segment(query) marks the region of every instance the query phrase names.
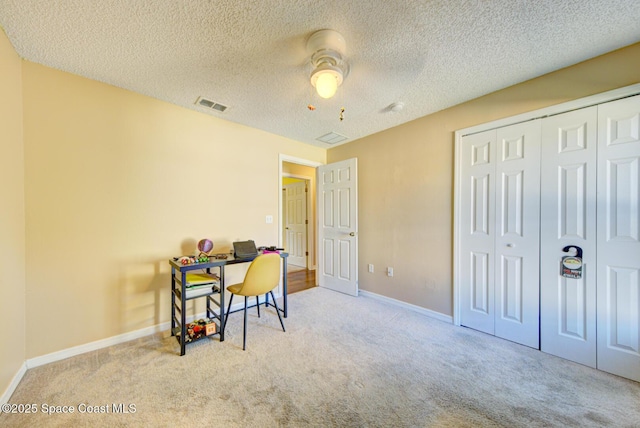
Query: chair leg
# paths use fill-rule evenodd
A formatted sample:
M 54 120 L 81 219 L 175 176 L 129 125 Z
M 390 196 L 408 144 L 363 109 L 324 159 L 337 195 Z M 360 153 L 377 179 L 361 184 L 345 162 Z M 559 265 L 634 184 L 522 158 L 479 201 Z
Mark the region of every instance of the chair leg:
M 282 318 L 281 317 L 279 309 L 277 305 L 277 303 L 272 291 L 268 292 L 270 293 L 273 300 L 273 304 L 275 308 L 281 325 L 284 333 L 285 329 Z
M 232 302 L 234 294 L 231 294 L 228 306 L 227 311 L 224 317 L 224 324 L 222 333 L 224 336 L 224 331 L 225 331 L 229 314 L 230 309 Z M 223 290 L 222 292 L 224 292 Z
M 247 323 L 247 304 L 248 298 L 249 297 L 245 296 L 244 301 L 244 322 L 243 341 L 243 350 L 246 350 L 246 343 Z
M 259 318 L 260 316 L 259 299 L 259 296 L 256 296 L 256 304 L 258 316 Z

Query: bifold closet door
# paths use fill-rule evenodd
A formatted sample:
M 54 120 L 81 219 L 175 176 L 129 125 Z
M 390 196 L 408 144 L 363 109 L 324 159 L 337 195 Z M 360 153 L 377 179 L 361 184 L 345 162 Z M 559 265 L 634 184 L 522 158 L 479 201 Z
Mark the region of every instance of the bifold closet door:
M 495 185 L 496 131 L 492 130 L 462 137 L 460 156 L 461 161 L 460 172 L 461 181 L 460 246 L 459 256 L 460 270 L 460 320 L 462 325 L 490 334 L 495 334 L 494 288 L 495 278 Z
M 590 107 L 546 118 L 542 122 L 541 191 L 541 230 L 540 267 L 541 309 L 540 318 L 541 350 L 554 355 L 596 368 L 596 188 L 597 148 L 597 107 Z M 570 245 L 582 249 L 582 275 L 580 279 L 561 276 L 561 262 L 563 256 L 575 255 L 562 250 Z
M 539 247 L 540 217 L 540 120 L 505 127 L 497 130 L 496 196 L 495 294 L 496 318 L 495 335 L 539 350 Z
M 461 224 L 459 261 L 461 274 L 460 289 L 461 302 L 460 306 L 461 324 L 503 338 L 535 348 L 539 348 L 539 239 L 540 121 L 533 121 L 462 137 L 461 145 Z
M 640 382 L 640 144 L 640 96 L 598 105 L 598 165 L 597 238 L 598 242 L 597 257 L 597 343 L 597 365 L 599 369 L 635 380 Z

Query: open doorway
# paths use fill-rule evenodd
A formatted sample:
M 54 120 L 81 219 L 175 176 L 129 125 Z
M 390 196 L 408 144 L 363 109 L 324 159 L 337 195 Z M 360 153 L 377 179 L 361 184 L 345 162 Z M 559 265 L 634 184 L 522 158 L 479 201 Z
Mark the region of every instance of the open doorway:
M 313 287 L 317 285 L 316 274 L 316 228 L 316 167 L 321 164 L 315 162 L 281 155 L 280 160 L 280 239 L 282 248 L 289 253 L 288 264 L 288 293 L 291 293 Z
M 298 178 L 304 181 L 309 180 L 308 202 L 307 265 L 306 272 L 313 271 L 314 280 L 313 286 L 320 286 L 354 296 L 358 296 L 358 245 L 357 158 L 347 159 L 326 165 L 280 154 L 279 195 L 279 236 L 280 246 L 284 247 L 286 224 L 284 218 L 282 183 L 284 177 Z M 311 169 L 297 169 L 309 166 Z

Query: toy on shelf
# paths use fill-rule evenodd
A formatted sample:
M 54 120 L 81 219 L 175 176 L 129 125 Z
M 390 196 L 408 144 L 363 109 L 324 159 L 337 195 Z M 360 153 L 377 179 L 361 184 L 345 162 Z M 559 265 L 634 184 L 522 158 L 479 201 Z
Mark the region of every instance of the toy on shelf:
M 204 255 L 205 256 L 197 256 L 199 257 L 191 256 L 185 256 L 178 258 L 174 259 L 179 262 L 183 265 L 188 265 L 208 262 L 209 260 L 208 256 Z
M 187 329 L 185 339 L 185 343 L 188 343 L 209 335 L 215 334 L 217 331 L 217 324 L 215 324 L 214 320 L 209 318 L 204 319 L 200 319 L 190 323 L 186 325 Z
M 189 265 L 199 263 L 204 263 L 209 262 L 210 254 L 213 249 L 213 242 L 208 239 L 201 239 L 197 244 L 197 248 L 199 252 L 198 256 L 184 256 L 177 258 L 173 258 L 178 262 L 183 265 Z
M 197 247 L 200 252 L 198 256 L 199 258 L 203 257 L 203 256 L 208 258 L 214 246 L 211 240 L 207 239 L 202 239 L 198 242 Z

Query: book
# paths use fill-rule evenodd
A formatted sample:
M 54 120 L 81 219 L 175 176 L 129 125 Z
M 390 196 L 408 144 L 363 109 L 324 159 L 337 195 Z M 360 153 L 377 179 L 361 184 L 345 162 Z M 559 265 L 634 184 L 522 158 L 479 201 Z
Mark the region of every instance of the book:
M 186 274 L 186 282 L 185 286 L 189 288 L 196 286 L 210 284 L 219 284 L 219 277 L 217 274 L 207 273 L 192 273 L 190 272 Z
M 207 284 L 188 285 L 186 286 L 186 290 L 191 290 L 206 289 L 211 288 L 214 286 L 218 285 L 218 283 L 205 283 Z
M 219 292 L 219 288 L 214 285 L 208 284 L 203 287 L 199 287 L 194 289 L 192 288 L 185 288 L 185 298 L 188 299 L 196 297 L 205 296 L 215 292 Z

